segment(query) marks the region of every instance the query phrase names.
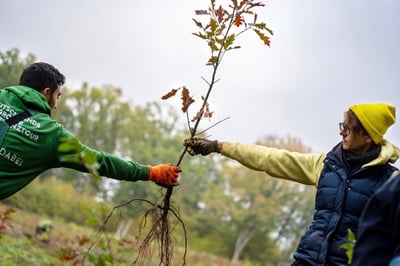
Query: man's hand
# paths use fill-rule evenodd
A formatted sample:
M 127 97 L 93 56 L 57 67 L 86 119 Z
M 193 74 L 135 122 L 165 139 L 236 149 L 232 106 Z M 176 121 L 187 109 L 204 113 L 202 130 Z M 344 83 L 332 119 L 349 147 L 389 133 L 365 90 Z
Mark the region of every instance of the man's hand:
M 218 152 L 219 154 L 218 141 L 216 140 L 212 140 L 197 138 L 189 138 L 191 139 L 186 139 L 184 142 L 184 146 L 186 146 L 189 153 L 189 154 L 194 155 L 200 154 L 203 155 L 207 155 L 213 152 Z
M 159 164 L 161 165 L 153 166 L 149 166 L 149 176 L 148 180 L 155 182 L 158 185 L 166 187 L 176 186 L 179 184 L 178 180 L 179 174 L 182 170 L 177 166 L 170 164 Z

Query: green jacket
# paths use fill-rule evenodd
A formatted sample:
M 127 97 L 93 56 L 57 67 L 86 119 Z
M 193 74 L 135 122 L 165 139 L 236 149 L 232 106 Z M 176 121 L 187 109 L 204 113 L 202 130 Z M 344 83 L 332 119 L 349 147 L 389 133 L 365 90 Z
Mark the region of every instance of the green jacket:
M 77 163 L 68 163 L 60 161 L 60 156 L 66 154 L 58 152 L 59 140 L 64 137 L 75 137 L 68 131 L 62 125 L 51 118 L 51 109 L 47 102 L 46 98 L 39 92 L 26 86 L 13 86 L 0 90 L 0 133 L 4 131 L 4 138 L 2 143 L 0 143 L 0 199 L 6 198 L 20 190 L 28 184 L 35 178 L 46 170 L 53 168 L 65 167 L 84 172 L 88 172 L 86 168 L 83 164 Z M 100 175 L 115 179 L 132 181 L 143 180 L 148 180 L 148 166 L 142 165 L 138 163 L 121 159 L 108 153 L 97 151 L 85 145 L 80 143 L 81 147 L 83 151 L 93 151 L 97 156 L 99 167 L 98 171 Z M 3 121 L 27 109 L 33 110 L 35 114 L 8 128 L 8 125 Z
M 259 171 L 265 172 L 272 177 L 282 179 L 293 181 L 304 184 L 317 186 L 322 171 L 324 166 L 325 153 L 306 154 L 288 151 L 283 149 L 272 148 L 259 145 L 252 145 L 228 142 L 224 142 L 221 154 L 237 161 L 248 168 Z M 377 158 L 362 167 L 385 164 L 388 162 L 395 163 L 399 157 L 400 152 L 398 147 L 384 139 L 382 143 L 381 152 Z

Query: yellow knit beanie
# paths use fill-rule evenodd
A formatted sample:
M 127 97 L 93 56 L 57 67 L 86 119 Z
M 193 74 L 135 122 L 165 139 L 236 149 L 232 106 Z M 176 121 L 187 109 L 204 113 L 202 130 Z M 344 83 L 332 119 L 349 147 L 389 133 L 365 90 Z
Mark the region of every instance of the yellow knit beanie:
M 381 142 L 385 133 L 390 126 L 395 123 L 396 111 L 395 106 L 389 104 L 381 103 L 372 103 L 368 104 L 359 104 L 351 106 L 349 109 L 353 111 L 359 120 L 374 142 L 377 144 Z

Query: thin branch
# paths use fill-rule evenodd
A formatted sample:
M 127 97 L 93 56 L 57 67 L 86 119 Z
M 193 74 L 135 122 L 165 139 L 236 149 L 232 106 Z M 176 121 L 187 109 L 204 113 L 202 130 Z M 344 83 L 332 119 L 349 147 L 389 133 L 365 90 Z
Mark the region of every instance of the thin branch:
M 198 136 L 203 134 L 210 129 L 221 123 L 226 120 L 230 118 L 231 117 L 227 117 L 219 121 L 205 129 L 196 134 L 195 136 Z

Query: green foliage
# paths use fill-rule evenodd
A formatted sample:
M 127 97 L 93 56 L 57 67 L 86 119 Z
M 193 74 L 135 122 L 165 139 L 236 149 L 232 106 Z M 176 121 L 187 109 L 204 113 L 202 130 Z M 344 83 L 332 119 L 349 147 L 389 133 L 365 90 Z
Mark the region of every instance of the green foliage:
M 27 238 L 20 238 L 8 235 L 4 235 L 0 241 L 0 260 L 2 266 L 32 265 L 59 265 L 59 260 L 55 254 L 51 254 L 41 249 L 41 246 L 31 240 Z
M 0 89 L 5 87 L 19 84 L 19 79 L 22 72 L 25 68 L 36 60 L 36 56 L 29 54 L 24 58 L 21 57 L 19 49 L 15 48 L 9 50 L 5 52 L 0 52 Z
M 93 197 L 82 193 L 78 194 L 77 193 L 71 184 L 67 184 L 53 177 L 43 180 L 38 179 L 34 181 L 27 187 L 23 190 L 7 199 L 4 202 L 13 206 L 44 215 L 50 215 L 50 217 L 62 217 L 67 221 L 73 222 L 79 224 L 84 224 L 87 218 L 87 214 L 84 209 L 85 208 L 96 210 L 99 203 L 96 202 Z
M 116 243 L 111 244 L 105 237 L 101 238 L 97 243 L 96 249 L 91 249 L 90 246 L 91 238 L 84 236 L 78 239 L 75 245 L 58 250 L 58 255 L 61 261 L 65 262 L 72 263 L 72 265 L 76 265 L 80 264 L 84 265 L 86 261 L 90 262 L 90 265 L 103 266 L 110 265 L 114 265 L 114 260 L 110 250 L 111 246 L 116 246 Z
M 352 262 L 354 245 L 356 241 L 354 233 L 349 229 L 348 230 L 347 238 L 348 242 L 344 243 L 338 248 L 346 250 L 346 254 L 348 258 L 348 263 L 350 266 Z
M 129 118 L 132 112 L 130 103 L 122 99 L 122 89 L 110 86 L 101 87 L 91 87 L 85 82 L 80 89 L 75 90 L 65 89 L 63 92 L 63 97 L 65 94 L 65 100 L 60 102 L 54 114 L 54 118 L 66 127 L 84 143 L 92 148 L 112 153 L 120 147 L 118 141 L 121 138 L 126 137 L 120 134 L 122 129 L 130 123 Z

